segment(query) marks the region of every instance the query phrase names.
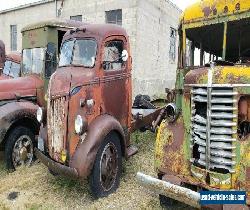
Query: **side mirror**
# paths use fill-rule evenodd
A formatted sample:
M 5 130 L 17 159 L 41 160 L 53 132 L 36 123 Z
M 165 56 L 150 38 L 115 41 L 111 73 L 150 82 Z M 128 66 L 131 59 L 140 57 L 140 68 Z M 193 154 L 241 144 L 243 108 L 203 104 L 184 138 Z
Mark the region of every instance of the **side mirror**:
M 129 56 L 127 50 L 123 50 L 122 53 L 122 61 L 125 62 L 127 61 Z
M 49 59 L 51 59 L 52 60 L 54 55 L 56 54 L 56 48 L 54 43 L 49 43 L 47 44 L 47 48 L 46 52 L 49 57 Z

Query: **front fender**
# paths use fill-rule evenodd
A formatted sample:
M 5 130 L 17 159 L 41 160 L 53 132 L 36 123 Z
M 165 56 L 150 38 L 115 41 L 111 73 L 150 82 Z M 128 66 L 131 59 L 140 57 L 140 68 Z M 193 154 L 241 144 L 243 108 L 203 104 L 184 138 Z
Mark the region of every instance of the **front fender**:
M 0 144 L 4 139 L 6 134 L 11 126 L 16 122 L 22 119 L 27 118 L 37 123 L 38 123 L 36 119 L 36 112 L 38 108 L 38 105 L 36 105 L 30 102 L 10 102 L 12 103 L 8 103 L 0 107 Z
M 166 121 L 162 121 L 162 122 L 158 130 L 157 135 L 155 147 L 155 168 L 157 173 L 170 174 L 179 174 L 183 175 L 186 174 L 189 164 L 187 156 L 188 148 L 188 144 L 185 142 L 189 139 L 187 137 L 186 139 L 184 123 L 182 116 L 180 116 L 176 122 L 170 123 Z
M 122 143 L 125 147 L 126 148 L 124 132 L 123 129 L 118 121 L 113 117 L 109 115 L 104 115 L 97 117 L 90 125 L 87 132 L 87 135 L 84 141 L 78 144 L 77 148 L 69 164 L 70 167 L 76 169 L 80 178 L 85 178 L 91 173 L 98 150 L 100 148 L 101 144 L 105 137 L 106 136 L 112 131 L 116 132 L 120 135 Z

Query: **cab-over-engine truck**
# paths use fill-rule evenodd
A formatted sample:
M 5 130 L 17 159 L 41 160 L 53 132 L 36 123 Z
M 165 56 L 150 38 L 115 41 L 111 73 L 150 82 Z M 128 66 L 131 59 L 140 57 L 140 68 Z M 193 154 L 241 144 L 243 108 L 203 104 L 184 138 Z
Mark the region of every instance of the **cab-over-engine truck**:
M 30 164 L 33 158 L 33 148 L 35 143 L 35 135 L 38 135 L 39 129 L 39 124 L 36 119 L 36 111 L 39 106 L 43 106 L 45 103 L 45 99 L 44 92 L 47 88 L 48 81 L 51 75 L 55 70 L 57 66 L 57 58 L 63 36 L 68 29 L 81 25 L 81 22 L 71 21 L 63 21 L 53 20 L 35 24 L 25 27 L 22 31 L 22 60 L 21 77 L 12 79 L 2 80 L 0 82 L 0 137 L 1 149 L 5 149 L 5 157 L 7 168 L 14 169 L 21 165 L 26 165 Z
M 247 205 L 250 205 L 250 109 L 250 30 L 250 1 L 225 1 L 205 0 L 197 3 L 185 10 L 181 21 L 179 33 L 180 37 L 179 68 L 177 72 L 176 89 L 168 94 L 175 95 L 175 101 L 167 105 L 166 110 L 167 120 L 163 120 L 158 130 L 155 149 L 155 168 L 158 175 L 158 179 L 139 173 L 137 178 L 141 184 L 161 194 L 160 199 L 162 204 L 172 204 L 177 200 L 200 209 L 200 190 L 241 190 L 247 192 Z M 200 52 L 199 66 L 194 66 L 194 51 Z M 237 210 L 242 208 L 249 209 L 245 206 L 236 206 Z M 222 204 L 219 208 L 226 208 Z
M 48 100 L 47 113 L 40 107 L 37 112 L 37 118 L 41 125 L 38 141 L 38 149 L 34 148 L 36 157 L 47 166 L 52 173 L 66 176 L 75 179 L 83 179 L 88 177 L 91 191 L 95 198 L 107 196 L 118 188 L 121 173 L 122 161 L 122 157 L 128 158 L 137 152 L 137 148 L 130 144 L 130 134 L 137 129 L 141 128 L 150 127 L 159 114 L 161 109 L 157 109 L 144 98 L 137 100 L 140 105 L 149 109 L 132 109 L 132 94 L 131 79 L 132 59 L 130 53 L 129 39 L 125 30 L 119 26 L 106 24 L 107 25 L 89 24 L 67 32 L 64 37 L 61 52 L 59 67 L 51 77 L 48 90 Z

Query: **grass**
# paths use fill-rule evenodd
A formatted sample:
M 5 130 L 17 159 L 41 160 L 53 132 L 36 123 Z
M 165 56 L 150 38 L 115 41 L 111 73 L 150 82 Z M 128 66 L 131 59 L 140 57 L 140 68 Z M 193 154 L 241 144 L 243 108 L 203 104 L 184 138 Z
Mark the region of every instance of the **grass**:
M 106 198 L 95 200 L 90 195 L 87 181 L 83 181 L 83 182 L 70 180 L 66 178 L 55 177 L 50 174 L 45 166 L 40 163 L 36 162 L 29 168 L 22 168 L 19 170 L 9 174 L 5 169 L 3 160 L 0 160 L 0 209 L 28 209 L 32 210 L 43 209 L 161 209 L 159 203 L 158 196 L 146 190 L 137 184 L 135 176 L 138 170 L 150 175 L 155 175 L 153 161 L 154 161 L 153 154 L 155 136 L 149 132 L 145 133 L 135 133 L 132 138 L 132 142 L 139 148 L 139 153 L 132 157 L 123 164 L 123 173 L 120 186 L 116 193 L 113 194 Z M 7 199 L 9 192 L 19 192 L 19 196 L 13 201 Z

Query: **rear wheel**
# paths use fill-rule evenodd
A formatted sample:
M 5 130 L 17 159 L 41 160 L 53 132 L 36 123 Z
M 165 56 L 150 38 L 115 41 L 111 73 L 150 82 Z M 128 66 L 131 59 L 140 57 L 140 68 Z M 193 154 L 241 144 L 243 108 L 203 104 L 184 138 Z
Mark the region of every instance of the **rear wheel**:
M 6 140 L 5 147 L 5 158 L 7 169 L 9 169 L 16 170 L 18 167 L 23 166 L 29 166 L 33 160 L 34 154 L 33 155 L 34 149 L 35 136 L 34 134 L 31 130 L 25 127 L 20 126 L 15 128 L 14 128 L 8 136 Z
M 105 138 L 102 144 L 97 153 L 93 169 L 89 178 L 89 182 L 92 193 L 95 198 L 105 197 L 114 192 L 115 192 L 119 185 L 122 166 L 122 155 L 120 141 L 119 137 L 114 133 L 109 133 Z

